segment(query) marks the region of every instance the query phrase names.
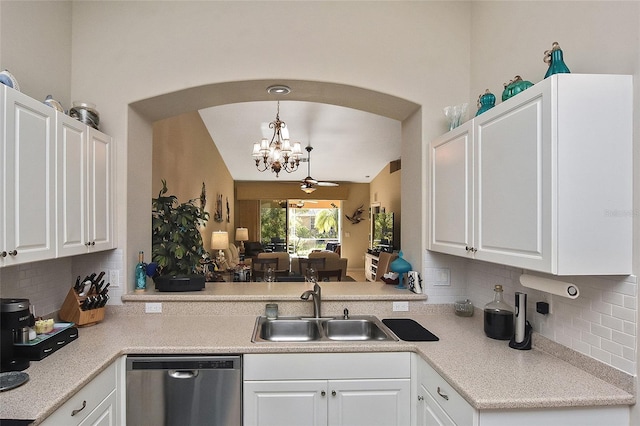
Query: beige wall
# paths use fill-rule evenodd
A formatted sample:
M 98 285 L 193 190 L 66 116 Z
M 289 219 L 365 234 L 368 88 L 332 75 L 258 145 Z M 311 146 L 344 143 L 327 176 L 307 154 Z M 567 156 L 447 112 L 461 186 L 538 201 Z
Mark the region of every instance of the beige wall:
M 394 213 L 394 237 L 397 241 L 394 241 L 394 247 L 402 249 L 401 240 L 401 217 L 402 213 L 401 192 L 401 170 L 399 169 L 392 172 L 391 164 L 388 164 L 372 181 L 370 185 L 370 201 L 372 204 L 379 203 L 380 208 L 385 210 L 388 213 Z
M 211 217 L 202 232 L 205 250 L 210 251 L 211 231 L 229 231 L 229 240 L 233 243 L 235 233 L 234 220 L 234 185 L 233 180 L 221 156 L 198 113 L 192 112 L 155 122 L 153 128 L 152 197 L 156 197 L 162 187 L 161 180 L 167 180 L 168 194 L 177 195 L 179 203 L 200 197 L 203 181 L 205 184 L 207 200 L 205 208 Z M 214 218 L 217 194 L 223 195 L 223 222 L 216 222 Z M 228 199 L 229 205 L 229 223 L 227 219 L 226 203 Z

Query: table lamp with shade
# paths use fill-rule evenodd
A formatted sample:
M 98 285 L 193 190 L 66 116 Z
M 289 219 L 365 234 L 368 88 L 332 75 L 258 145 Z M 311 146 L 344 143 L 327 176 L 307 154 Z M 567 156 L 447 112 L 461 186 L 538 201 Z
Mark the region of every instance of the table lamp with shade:
M 245 252 L 244 241 L 248 241 L 249 240 L 248 229 L 243 227 L 237 227 L 235 233 L 235 240 L 240 242 L 239 253 L 244 254 Z
M 223 250 L 229 249 L 229 243 L 228 232 L 224 231 L 213 231 L 211 239 L 211 248 L 214 250 L 219 250 L 216 260 L 219 268 L 225 263 L 225 258 Z

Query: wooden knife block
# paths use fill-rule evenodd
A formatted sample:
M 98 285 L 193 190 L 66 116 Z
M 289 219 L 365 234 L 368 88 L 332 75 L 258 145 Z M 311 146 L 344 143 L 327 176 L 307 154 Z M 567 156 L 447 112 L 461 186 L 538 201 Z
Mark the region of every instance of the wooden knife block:
M 86 296 L 81 297 L 77 295 L 74 289 L 70 289 L 64 302 L 59 312 L 59 316 L 61 320 L 74 323 L 78 326 L 86 326 L 95 324 L 103 320 L 105 316 L 105 307 L 102 307 L 83 311 L 81 308 L 82 303 L 86 298 Z

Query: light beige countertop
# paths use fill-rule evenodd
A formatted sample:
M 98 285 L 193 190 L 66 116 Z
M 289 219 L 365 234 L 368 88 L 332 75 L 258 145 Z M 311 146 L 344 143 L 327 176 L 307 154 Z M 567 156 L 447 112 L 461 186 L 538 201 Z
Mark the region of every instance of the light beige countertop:
M 280 300 L 300 300 L 300 295 L 304 290 L 313 289 L 313 284 L 302 282 L 275 282 L 271 283 L 261 282 L 242 283 L 234 282 L 207 282 L 203 291 L 179 292 L 163 292 L 155 291 L 153 284 L 143 293 L 131 293 L 122 296 L 123 302 L 135 302 L 146 301 L 151 302 L 174 301 L 190 301 L 199 302 L 222 301 L 257 301 Z M 427 295 L 413 293 L 405 289 L 399 289 L 393 285 L 389 285 L 379 282 L 321 282 L 322 296 L 322 301 L 339 300 L 425 300 Z
M 297 352 L 336 352 L 403 351 L 416 352 L 433 367 L 476 409 L 501 409 L 628 405 L 635 403 L 635 396 L 624 374 L 618 375 L 609 367 L 587 359 L 587 372 L 578 361 L 579 368 L 537 347 L 537 340 L 552 348 L 560 346 L 534 334 L 535 349 L 528 351 L 520 351 L 509 348 L 507 342 L 489 339 L 483 334 L 482 317 L 477 310 L 472 318 L 455 317 L 451 305 L 425 305 L 422 294 L 418 300 L 412 300 L 413 295 L 407 291 L 396 300 L 410 300 L 410 312 L 392 312 L 390 300 L 371 294 L 354 299 L 347 289 L 344 299 L 335 293 L 333 302 L 323 303 L 323 315 L 338 315 L 345 306 L 355 315 L 365 310 L 381 319 L 394 316 L 413 318 L 441 339 L 437 342 L 365 342 L 251 343 L 256 317 L 264 307 L 263 300 L 280 301 L 280 315 L 299 315 L 295 310 L 308 312 L 313 303 L 299 301 L 299 294 L 305 283 L 296 283 L 287 295 L 267 295 L 255 301 L 226 303 L 213 300 L 208 303 L 193 303 L 193 297 L 178 293 L 124 296 L 125 306 L 110 306 L 104 321 L 97 325 L 79 329 L 79 338 L 41 361 L 33 361 L 27 371 L 31 380 L 17 388 L 0 394 L 0 418 L 43 420 L 112 362 L 126 354 L 231 354 Z M 148 297 L 168 297 L 161 303 L 168 309 L 161 314 L 140 314 L 137 302 L 156 301 Z M 333 292 L 323 283 L 323 295 Z M 203 297 L 232 297 L 219 295 L 208 295 Z M 383 301 L 372 302 L 377 296 Z M 180 302 L 174 299 L 182 297 L 186 299 Z M 381 288 L 379 292 L 384 293 L 389 289 Z

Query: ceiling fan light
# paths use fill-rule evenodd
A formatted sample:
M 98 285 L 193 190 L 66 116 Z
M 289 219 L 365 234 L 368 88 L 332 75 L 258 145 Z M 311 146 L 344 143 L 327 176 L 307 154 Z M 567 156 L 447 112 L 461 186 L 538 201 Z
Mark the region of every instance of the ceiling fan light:
M 313 193 L 316 189 L 317 188 L 304 184 L 300 186 L 302 190 L 303 191 L 308 194 L 309 194 Z

